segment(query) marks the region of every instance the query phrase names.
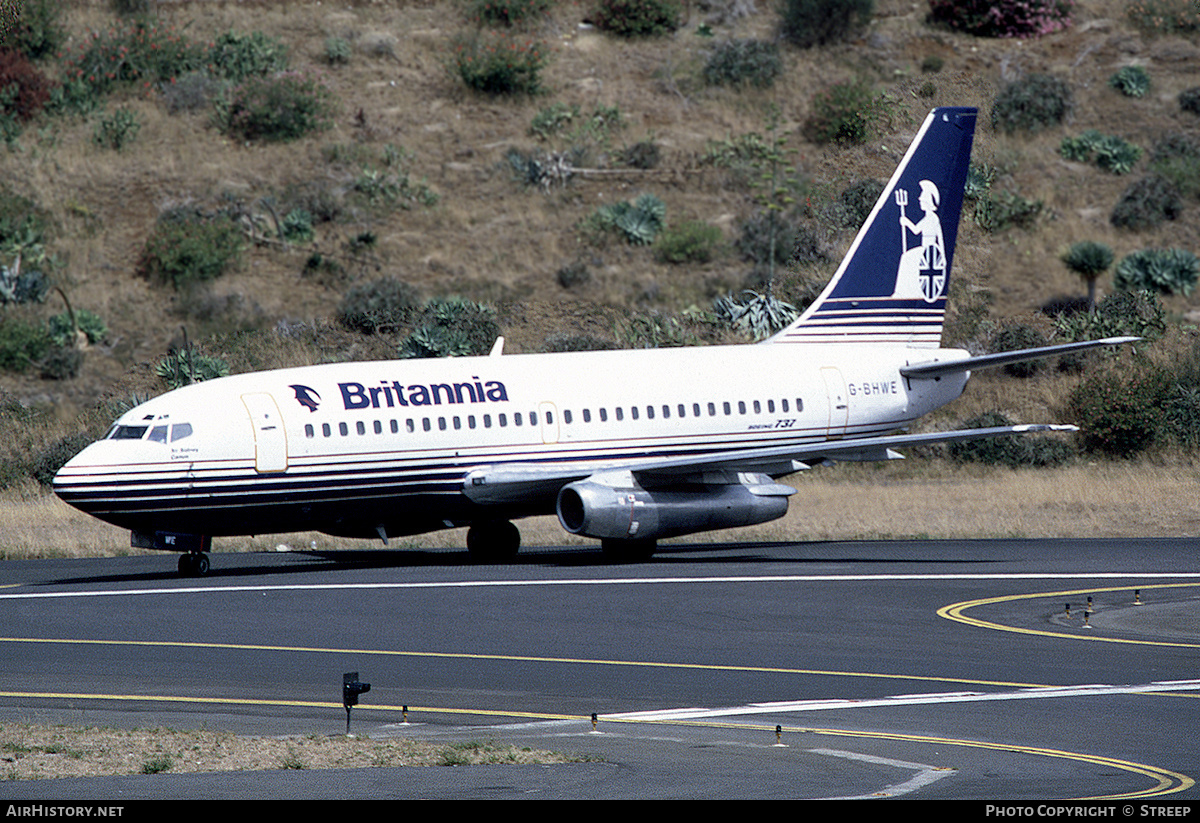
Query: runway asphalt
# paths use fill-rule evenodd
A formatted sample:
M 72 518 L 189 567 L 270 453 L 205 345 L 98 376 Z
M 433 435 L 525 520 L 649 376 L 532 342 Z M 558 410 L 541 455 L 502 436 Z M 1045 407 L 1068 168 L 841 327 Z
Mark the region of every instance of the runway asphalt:
M 513 565 L 470 566 L 461 552 L 405 551 L 215 555 L 208 578 L 178 579 L 173 556 L 0 562 L 0 717 L 112 725 L 196 727 L 270 736 L 344 733 L 341 673 L 354 670 L 373 685 L 353 714 L 356 734 L 457 741 L 489 737 L 518 745 L 585 753 L 600 762 L 535 767 L 509 766 L 160 775 L 3 783 L 4 799 L 478 798 L 545 799 L 703 798 L 746 799 L 878 797 L 1109 804 L 1174 808 L 1200 799 L 1198 671 L 1200 574 L 1196 540 L 985 540 L 668 546 L 647 564 L 607 565 L 596 551 L 527 548 Z

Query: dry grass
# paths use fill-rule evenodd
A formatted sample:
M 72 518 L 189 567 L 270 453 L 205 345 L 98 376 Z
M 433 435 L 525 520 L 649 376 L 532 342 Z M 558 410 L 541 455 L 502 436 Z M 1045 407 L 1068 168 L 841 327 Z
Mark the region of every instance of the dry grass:
M 317 736 L 278 738 L 240 737 L 229 733 L 164 729 L 121 729 L 0 722 L 0 781 L 104 776 L 169 772 L 178 773 L 307 769 L 496 764 L 538 764 L 580 762 L 580 757 L 486 741 L 444 745 L 420 741 L 375 739 L 347 736 Z
M 1191 464 L 1142 461 L 1125 463 L 1103 462 L 1050 470 L 1015 470 L 956 466 L 945 461 L 916 458 L 879 465 L 846 465 L 810 471 L 784 480 L 797 488 L 786 518 L 759 526 L 684 537 L 670 543 L 887 539 L 1110 537 L 1167 537 L 1200 536 L 1200 512 L 1195 505 L 1200 469 Z M 128 532 L 92 519 L 47 494 L 24 499 L 11 494 L 0 499 L 0 559 L 43 557 L 106 557 L 152 553 L 130 548 Z M 215 550 L 241 552 L 289 550 L 381 548 L 380 543 L 337 538 L 317 533 L 296 533 L 253 538 L 225 538 L 215 541 Z M 535 517 L 520 522 L 524 546 L 596 544 L 563 532 L 555 517 Z M 436 549 L 465 547 L 465 530 L 458 529 L 391 542 L 391 548 Z

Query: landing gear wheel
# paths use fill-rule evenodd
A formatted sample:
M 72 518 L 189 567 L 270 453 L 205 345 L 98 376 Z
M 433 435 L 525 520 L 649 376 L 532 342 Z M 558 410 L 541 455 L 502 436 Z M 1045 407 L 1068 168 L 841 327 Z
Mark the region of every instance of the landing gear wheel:
M 634 563 L 648 561 L 656 549 L 657 544 L 655 539 L 632 540 L 618 539 L 601 539 L 601 548 L 607 559 L 614 563 Z
M 194 552 L 180 555 L 178 563 L 178 572 L 181 577 L 202 577 L 208 574 L 210 567 L 209 558 L 205 554 L 197 552 Z
M 520 531 L 514 524 L 508 521 L 491 521 L 474 524 L 469 528 L 467 536 L 467 548 L 474 562 L 496 563 L 511 560 L 517 555 L 520 547 Z

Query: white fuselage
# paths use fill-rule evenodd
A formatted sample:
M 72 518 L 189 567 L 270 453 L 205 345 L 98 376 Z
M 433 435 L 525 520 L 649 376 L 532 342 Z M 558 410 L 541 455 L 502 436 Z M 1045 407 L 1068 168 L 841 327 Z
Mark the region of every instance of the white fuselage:
M 410 534 L 471 522 L 481 514 L 462 490 L 471 469 L 495 465 L 564 463 L 607 470 L 638 461 L 883 434 L 906 428 L 918 417 L 960 396 L 967 376 L 907 382 L 897 370 L 908 363 L 967 357 L 964 351 L 845 345 L 755 345 L 346 363 L 241 375 L 189 386 L 148 401 L 120 417 L 107 438 L 87 448 L 62 468 L 55 489 L 69 503 L 102 519 L 138 531 L 172 530 L 213 535 L 253 534 L 312 529 L 345 535 Z M 553 495 L 532 495 L 487 515 L 499 520 L 554 511 Z

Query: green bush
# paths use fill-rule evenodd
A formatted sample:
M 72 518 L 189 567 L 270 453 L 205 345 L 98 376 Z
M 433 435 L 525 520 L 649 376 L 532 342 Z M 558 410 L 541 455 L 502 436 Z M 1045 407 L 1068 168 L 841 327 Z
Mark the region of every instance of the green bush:
M 669 227 L 661 233 L 655 243 L 656 254 L 661 261 L 669 263 L 704 263 L 711 260 L 715 250 L 721 239 L 721 232 L 719 228 L 700 221 L 685 221 L 675 226 Z
M 790 260 L 800 232 L 797 219 L 794 215 L 780 215 L 776 211 L 758 211 L 742 223 L 741 233 L 733 245 L 742 259 L 753 263 L 756 268 L 770 266 L 772 259 L 776 265 L 784 265 Z M 774 237 L 774 254 L 772 258 L 772 233 Z
M 871 179 L 862 179 L 853 183 L 841 192 L 834 206 L 833 222 L 840 227 L 856 230 L 864 223 L 883 192 L 885 185 L 882 181 Z
M 994 334 L 989 342 L 989 351 L 1000 352 L 1045 346 L 1049 342 L 1046 335 L 1039 329 L 1027 324 L 1016 322 L 1007 322 Z M 1033 360 L 1008 364 L 1003 367 L 1004 371 L 1011 376 L 1022 378 L 1033 377 L 1040 369 L 1045 361 Z
M 1143 249 L 1126 256 L 1117 266 L 1114 277 L 1114 287 L 1124 291 L 1150 291 L 1162 294 L 1178 294 L 1189 295 L 1193 290 L 1200 275 L 1200 263 L 1195 255 L 1185 249 Z
M 499 328 L 494 310 L 489 306 L 456 297 L 431 299 L 418 316 L 413 333 L 399 348 L 400 357 L 416 358 L 485 355 L 490 351 L 499 335 Z
M 1140 98 L 1145 96 L 1149 91 L 1151 83 L 1149 74 L 1143 66 L 1132 65 L 1124 67 L 1112 75 L 1109 79 L 1109 85 L 1126 96 Z
M 1106 270 L 1112 265 L 1114 258 L 1113 250 L 1105 244 L 1092 241 L 1084 241 L 1073 244 L 1062 256 L 1062 261 L 1073 271 L 1085 279 L 1092 279 Z
M 1167 329 L 1167 321 L 1165 312 L 1155 293 L 1146 290 L 1130 291 L 1119 290 L 1110 294 L 1095 307 L 1094 311 L 1059 315 L 1055 321 L 1055 332 L 1065 343 L 1121 336 L 1135 336 L 1152 340 L 1161 337 Z
M 0 371 L 24 372 L 40 361 L 49 351 L 53 344 L 49 332 L 40 324 L 27 322 L 19 317 L 6 316 L 0 326 Z
M 1073 0 L 930 0 L 929 21 L 977 36 L 1001 38 L 1021 38 L 1039 36 L 1061 30 L 1071 25 L 1070 15 L 1074 5 Z
M 92 442 L 92 437 L 85 433 L 67 435 L 39 451 L 34 457 L 30 466 L 30 475 L 44 487 L 52 486 L 54 477 L 62 466 Z
M 133 109 L 126 107 L 120 107 L 109 116 L 101 118 L 97 123 L 93 133 L 93 142 L 100 147 L 120 151 L 135 139 L 140 130 L 141 125 L 136 113 Z
M 1059 125 L 1071 107 L 1072 99 L 1070 88 L 1065 82 L 1047 74 L 1031 74 L 1007 85 L 995 98 L 991 114 L 991 123 L 994 129 L 1010 134 L 1021 131 L 1033 133 Z
M 1143 31 L 1152 34 L 1192 34 L 1200 30 L 1200 17 L 1192 0 L 1138 0 L 1126 4 L 1127 19 L 1134 25 Z
M 228 215 L 206 215 L 193 209 L 181 208 L 169 211 L 161 215 L 143 249 L 138 267 L 139 275 L 173 286 L 176 290 L 184 289 L 218 278 L 237 262 L 243 247 L 243 233 Z
M 492 95 L 533 95 L 542 92 L 541 73 L 548 61 L 549 50 L 539 41 L 523 38 L 515 38 L 503 32 L 484 31 L 455 39 L 451 61 L 452 69 L 469 89 Z
M 809 48 L 850 39 L 868 24 L 874 12 L 874 0 L 783 0 L 781 15 L 781 35 L 791 44 L 801 48 Z
M 774 42 L 752 39 L 731 39 L 715 46 L 709 55 L 703 71 L 703 78 L 709 85 L 727 85 L 740 86 L 747 85 L 759 88 L 767 88 L 773 85 L 776 79 L 783 71 L 782 59 L 778 45 Z
M 61 21 L 65 5 L 59 0 L 21 0 L 19 7 L 19 17 L 13 29 L 5 34 L 6 45 L 33 61 L 49 57 L 57 52 L 67 40 L 67 32 Z
M 977 200 L 973 212 L 973 217 L 977 225 L 984 230 L 992 233 L 1004 231 L 1013 227 L 1029 229 L 1034 225 L 1044 206 L 1043 201 L 1032 201 L 1015 192 L 1003 191 L 996 193 L 989 193 Z
M 338 310 L 338 321 L 348 328 L 369 334 L 395 332 L 404 326 L 421 307 L 419 292 L 415 287 L 391 277 L 385 277 L 374 281 L 353 286 L 345 295 Z
M 314 77 L 297 72 L 283 72 L 269 76 L 252 76 L 230 89 L 216 103 L 216 123 L 226 134 L 237 139 L 276 142 L 292 141 L 329 126 L 333 110 L 332 96 L 328 89 Z
M 468 0 L 468 13 L 471 19 L 482 25 L 495 25 L 512 26 L 542 18 L 553 6 L 553 0 Z
M 1117 227 L 1136 231 L 1156 227 L 1165 220 L 1173 220 L 1182 212 L 1182 202 L 1178 190 L 1165 178 L 1156 174 L 1151 174 L 1127 188 L 1115 206 L 1110 217 L 1110 222 Z
M 249 77 L 267 75 L 285 71 L 289 65 L 288 49 L 282 42 L 261 32 L 256 31 L 248 34 L 226 32 L 219 36 L 207 52 L 207 62 L 212 74 L 239 83 Z
M 332 66 L 345 65 L 349 63 L 351 55 L 351 47 L 349 42 L 341 37 L 331 36 L 326 38 L 324 46 L 324 56 L 327 63 Z
M 948 443 L 948 454 L 955 462 L 1005 466 L 1010 468 L 1033 467 L 1053 467 L 1067 462 L 1074 456 L 1071 446 L 1062 439 L 1043 435 L 1012 435 Z M 1014 422 L 1000 412 L 990 411 L 962 422 L 962 428 L 986 428 L 1012 426 Z
M 1153 147 L 1150 158 L 1150 167 L 1153 172 L 1169 181 L 1182 197 L 1200 199 L 1200 138 L 1176 132 L 1165 135 Z
M 681 25 L 682 8 L 678 0 L 597 0 L 591 19 L 598 28 L 625 37 L 661 36 L 674 31 Z
M 1179 94 L 1178 99 L 1181 110 L 1195 114 L 1200 115 L 1200 87 L 1195 87 L 1184 90 Z
M 877 130 L 879 121 L 890 113 L 891 103 L 886 94 L 875 92 L 869 83 L 860 80 L 837 83 L 819 92 L 812 98 L 810 115 L 804 125 L 805 136 L 817 143 L 862 143 Z
M 1172 390 L 1171 375 L 1163 367 L 1143 366 L 1122 371 L 1110 370 L 1085 377 L 1068 397 L 1065 416 L 1080 428 L 1078 438 L 1084 451 L 1115 457 L 1132 457 L 1148 449 L 1164 435 L 1163 407 Z

